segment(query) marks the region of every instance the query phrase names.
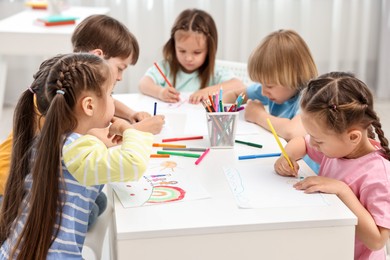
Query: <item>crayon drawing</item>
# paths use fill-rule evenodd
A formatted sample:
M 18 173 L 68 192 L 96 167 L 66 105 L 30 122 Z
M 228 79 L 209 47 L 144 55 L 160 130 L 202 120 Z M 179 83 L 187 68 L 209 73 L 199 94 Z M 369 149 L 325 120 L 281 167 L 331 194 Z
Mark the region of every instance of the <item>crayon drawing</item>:
M 195 169 L 189 169 L 189 167 L 194 167 L 193 159 L 189 158 L 181 158 L 180 163 L 171 160 L 161 159 L 153 160 L 142 178 L 137 182 L 115 183 L 110 184 L 124 207 L 135 207 L 168 203 L 182 201 L 208 198 L 209 196 L 202 186 L 197 178 Z
M 298 179 L 294 177 L 284 177 L 276 174 L 273 168 L 273 164 L 263 164 L 256 168 L 260 170 L 253 171 L 253 166 L 240 165 L 235 168 L 231 167 L 224 167 L 224 172 L 236 201 L 239 208 L 258 208 L 281 207 L 292 207 L 315 206 L 327 206 L 328 202 L 321 193 L 307 194 L 300 190 L 296 190 L 292 185 L 298 181 Z M 307 174 L 300 172 L 300 176 L 307 176 Z M 276 190 L 279 192 L 274 192 Z

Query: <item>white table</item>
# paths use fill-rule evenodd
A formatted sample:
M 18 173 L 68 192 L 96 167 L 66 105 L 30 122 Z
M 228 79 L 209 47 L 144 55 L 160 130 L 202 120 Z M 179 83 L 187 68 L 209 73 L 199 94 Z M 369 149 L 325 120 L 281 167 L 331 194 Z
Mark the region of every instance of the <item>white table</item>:
M 114 253 L 113 259 L 195 259 L 246 259 L 349 259 L 353 259 L 355 227 L 357 220 L 353 213 L 334 195 L 324 195 L 330 204 L 322 207 L 281 207 L 246 209 L 239 209 L 235 201 L 221 166 L 236 166 L 244 163 L 253 166 L 253 170 L 261 172 L 259 162 L 272 163 L 276 158 L 258 159 L 247 161 L 237 161 L 238 152 L 237 146 L 233 149 L 213 149 L 198 166 L 196 173 L 188 173 L 198 175 L 202 184 L 212 197 L 207 199 L 132 208 L 124 208 L 114 192 L 110 191 L 109 196 L 114 206 L 112 249 Z M 238 137 L 260 141 L 263 145 L 264 152 L 277 152 L 278 148 L 271 134 L 259 128 L 256 134 L 245 133 L 245 127 L 238 131 Z M 159 102 L 157 113 L 165 113 L 169 120 L 171 114 L 185 113 L 189 118 L 203 118 L 193 114 L 204 114 L 204 108 L 184 104 L 176 108 L 169 108 Z M 114 96 L 121 101 L 130 104 L 132 108 L 152 111 L 154 100 L 137 94 Z M 195 142 L 199 146 L 208 146 L 207 138 Z M 180 134 L 179 132 L 172 134 L 164 132 L 170 137 Z M 192 121 L 194 126 L 199 123 L 201 119 Z M 249 124 L 241 118 L 240 125 Z M 162 136 L 156 136 L 156 142 L 160 141 Z M 196 133 L 188 132 L 181 135 L 183 136 Z M 300 165 L 310 172 L 305 164 Z M 194 141 L 187 141 L 187 144 L 194 144 Z
M 48 16 L 47 10 L 26 10 L 4 19 L 0 21 L 0 118 L 2 111 L 6 84 L 7 66 L 4 56 L 9 55 L 48 56 L 52 56 L 61 53 L 68 53 L 72 52 L 71 40 L 71 36 L 77 24 L 89 15 L 96 14 L 105 14 L 109 12 L 109 9 L 105 7 L 77 7 L 75 6 L 63 11 L 63 15 L 69 15 L 79 17 L 75 25 L 68 25 L 47 27 L 35 24 L 35 19 Z

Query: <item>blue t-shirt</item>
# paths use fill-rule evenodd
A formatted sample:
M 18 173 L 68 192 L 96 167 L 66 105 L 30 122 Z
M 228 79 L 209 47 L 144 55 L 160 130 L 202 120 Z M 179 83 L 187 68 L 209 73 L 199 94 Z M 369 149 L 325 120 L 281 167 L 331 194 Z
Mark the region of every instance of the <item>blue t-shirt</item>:
M 283 118 L 287 118 L 291 119 L 300 113 L 300 93 L 299 93 L 290 99 L 281 104 L 278 104 L 270 100 L 265 96 L 262 95 L 262 84 L 256 83 L 247 87 L 247 95 L 248 99 L 256 99 L 263 103 L 263 105 L 268 105 L 269 113 L 274 116 Z M 318 175 L 319 169 L 319 164 L 312 160 L 306 155 L 303 159 L 312 170 Z

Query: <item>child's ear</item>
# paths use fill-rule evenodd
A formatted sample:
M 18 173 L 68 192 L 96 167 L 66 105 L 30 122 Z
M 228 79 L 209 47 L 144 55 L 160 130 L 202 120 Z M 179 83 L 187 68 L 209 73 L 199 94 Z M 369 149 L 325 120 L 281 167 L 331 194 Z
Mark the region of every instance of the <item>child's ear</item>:
M 95 50 L 91 50 L 89 53 L 96 55 L 102 58 L 103 58 L 104 54 L 102 50 L 100 49 L 93 49 Z
M 81 104 L 82 110 L 87 116 L 93 116 L 94 108 L 93 98 L 89 96 L 86 97 L 85 97 L 81 100 Z
M 350 141 L 354 144 L 358 144 L 361 141 L 362 137 L 362 132 L 358 130 L 351 130 L 349 133 L 349 137 Z

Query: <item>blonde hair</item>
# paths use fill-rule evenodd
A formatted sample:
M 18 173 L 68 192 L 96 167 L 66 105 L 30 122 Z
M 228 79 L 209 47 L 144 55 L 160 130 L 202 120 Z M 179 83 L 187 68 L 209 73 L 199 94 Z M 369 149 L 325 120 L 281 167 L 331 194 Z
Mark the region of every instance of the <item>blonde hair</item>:
M 304 88 L 309 81 L 318 75 L 317 69 L 308 46 L 305 42 L 295 31 L 289 30 L 278 30 L 268 35 L 254 50 L 249 57 L 248 68 L 249 77 L 255 82 L 281 85 L 288 88 L 300 90 Z

